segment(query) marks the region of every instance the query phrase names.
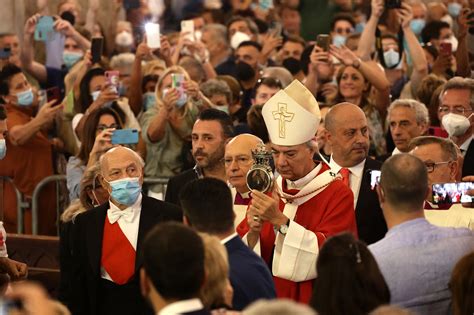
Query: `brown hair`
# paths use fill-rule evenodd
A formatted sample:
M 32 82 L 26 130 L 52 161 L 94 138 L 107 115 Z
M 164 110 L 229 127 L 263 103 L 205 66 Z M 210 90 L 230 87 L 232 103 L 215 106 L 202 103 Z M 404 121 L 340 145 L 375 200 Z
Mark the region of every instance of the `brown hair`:
M 474 314 L 474 252 L 471 253 L 463 257 L 456 265 L 453 270 L 449 284 L 452 295 L 453 314 L 455 315 Z
M 226 306 L 225 297 L 224 293 L 229 283 L 228 275 L 229 269 L 227 253 L 225 248 L 217 237 L 204 233 L 199 233 L 204 244 L 205 254 L 205 264 L 206 280 L 200 291 L 200 297 L 205 307 L 209 309 L 214 309 Z
M 421 82 L 416 94 L 416 98 L 428 108 L 430 119 L 433 125 L 439 126 L 439 122 L 437 114 L 438 108 L 438 101 L 437 99 L 442 89 L 441 87 L 447 82 L 443 77 L 433 74 L 428 74 Z M 436 98 L 434 103 L 433 98 L 436 93 Z

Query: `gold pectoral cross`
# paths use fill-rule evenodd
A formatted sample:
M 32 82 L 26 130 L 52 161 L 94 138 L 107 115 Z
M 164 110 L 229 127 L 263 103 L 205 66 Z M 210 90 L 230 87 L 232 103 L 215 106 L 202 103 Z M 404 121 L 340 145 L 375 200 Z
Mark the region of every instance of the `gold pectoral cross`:
M 282 138 L 286 138 L 286 122 L 291 122 L 293 119 L 295 114 L 287 111 L 287 104 L 285 103 L 278 103 L 278 110 L 272 112 L 274 119 L 279 121 L 279 137 Z

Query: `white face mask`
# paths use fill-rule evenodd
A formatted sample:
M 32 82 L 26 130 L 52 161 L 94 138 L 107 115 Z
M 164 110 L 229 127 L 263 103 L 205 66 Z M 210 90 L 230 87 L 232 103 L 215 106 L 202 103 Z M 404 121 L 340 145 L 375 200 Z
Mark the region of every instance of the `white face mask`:
M 468 119 L 465 116 L 457 114 L 451 113 L 449 113 L 442 117 L 442 124 L 444 128 L 448 133 L 450 137 L 464 135 L 467 130 L 468 130 L 470 126 L 470 122 L 469 118 L 473 115 L 471 114 Z
M 131 46 L 133 43 L 133 38 L 132 34 L 126 31 L 123 31 L 116 35 L 115 42 L 118 46 L 127 47 Z
M 232 49 L 237 49 L 237 48 L 241 43 L 245 41 L 249 41 L 251 39 L 250 36 L 245 33 L 241 32 L 237 32 L 231 37 L 231 41 L 230 41 Z

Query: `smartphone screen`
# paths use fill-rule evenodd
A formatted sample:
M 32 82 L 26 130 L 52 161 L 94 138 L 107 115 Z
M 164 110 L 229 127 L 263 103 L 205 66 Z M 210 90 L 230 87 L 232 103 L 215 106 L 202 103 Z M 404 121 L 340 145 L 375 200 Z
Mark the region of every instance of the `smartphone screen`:
M 465 203 L 469 203 L 473 202 L 473 198 L 465 193 L 468 190 L 474 189 L 474 182 L 458 182 L 456 183 L 440 183 L 432 185 L 432 192 L 433 202 L 436 204 L 444 204 Z
M 380 170 L 372 170 L 370 171 L 371 175 L 371 188 L 373 191 L 378 184 L 380 180 L 381 172 Z
M 149 47 L 153 49 L 160 48 L 161 44 L 160 39 L 160 25 L 156 23 L 147 23 L 145 26 L 147 44 L 148 46 Z
M 101 61 L 101 57 L 103 53 L 103 37 L 96 37 L 92 38 L 91 48 L 92 62 L 93 64 L 98 63 Z
M 180 95 L 180 102 L 185 102 L 187 98 L 183 85 L 183 83 L 185 79 L 183 74 L 177 73 L 173 73 L 172 75 L 171 73 L 172 83 L 172 87 L 177 89 Z
M 276 21 L 275 21 L 273 22 L 272 22 L 269 28 L 269 33 L 273 35 L 275 37 L 281 37 L 282 31 L 282 25 L 280 22 Z
M 47 41 L 52 40 L 56 32 L 54 29 L 54 18 L 51 16 L 41 16 L 38 21 L 36 25 L 34 35 L 34 39 L 37 41 Z
M 119 71 L 106 71 L 105 74 L 107 84 L 114 88 L 116 93 L 118 93 L 119 79 Z
M 191 40 L 189 41 L 193 41 L 195 40 L 194 29 L 194 21 L 192 20 L 183 20 L 181 23 L 181 32 L 183 33 L 187 33 L 185 37 L 185 38 Z
M 111 143 L 114 144 L 134 144 L 138 143 L 139 138 L 139 134 L 137 129 L 118 129 L 113 132 L 111 139 Z

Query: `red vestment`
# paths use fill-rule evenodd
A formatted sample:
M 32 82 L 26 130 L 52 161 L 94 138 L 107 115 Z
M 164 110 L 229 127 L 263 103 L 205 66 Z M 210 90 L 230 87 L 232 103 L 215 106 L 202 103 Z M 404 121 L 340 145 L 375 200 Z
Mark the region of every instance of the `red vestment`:
M 274 228 L 269 222 L 264 222 L 260 236 L 260 249 L 262 258 L 271 266 L 277 293 L 278 298 L 289 298 L 302 303 L 308 303 L 312 294 L 313 281 L 316 276 L 315 267 L 317 255 L 324 241 L 331 236 L 346 231 L 352 232 L 357 237 L 357 230 L 355 218 L 352 191 L 339 180 L 335 180 L 316 195 L 296 207 L 296 214 L 290 224 L 286 236 L 279 235 L 280 244 L 276 239 Z M 238 233 L 242 238 L 249 230 L 247 221 L 243 220 L 236 229 Z M 293 281 L 274 275 L 280 271 L 276 269 L 284 269 L 283 273 L 288 274 L 303 281 Z M 295 195 L 298 191 L 286 189 L 286 181 L 282 180 L 283 191 L 288 194 Z M 310 258 L 300 258 L 308 254 L 308 244 L 316 244 L 310 250 Z M 317 177 L 330 168 L 324 163 Z M 281 264 L 276 268 L 273 261 L 278 254 Z M 280 211 L 284 211 L 286 205 L 284 201 L 280 199 Z M 297 243 L 306 248 L 296 248 Z M 306 265 L 305 260 L 310 261 Z

